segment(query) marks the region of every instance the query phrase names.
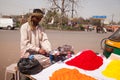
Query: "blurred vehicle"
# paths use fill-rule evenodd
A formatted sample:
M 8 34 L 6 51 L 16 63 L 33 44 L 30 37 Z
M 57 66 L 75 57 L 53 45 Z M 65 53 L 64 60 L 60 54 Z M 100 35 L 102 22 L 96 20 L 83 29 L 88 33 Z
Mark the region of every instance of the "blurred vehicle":
M 89 29 L 90 31 L 94 30 L 94 26 L 90 25 L 89 24 Z
M 103 49 L 102 45 L 101 46 L 103 50 L 103 54 L 107 59 L 111 54 L 111 53 L 115 54 L 120 55 L 120 28 L 118 28 L 112 35 L 107 38 L 106 38 L 101 41 L 101 45 L 103 42 L 104 40 L 104 47 Z
M 108 25 L 110 26 L 106 26 L 106 30 L 109 32 L 115 32 L 119 27 L 119 25 Z
M 0 28 L 4 29 L 3 28 L 10 30 L 13 30 L 15 28 L 16 24 L 16 22 L 11 18 L 0 18 Z
M 114 32 L 114 30 L 112 26 L 107 26 L 106 29 L 108 32 Z

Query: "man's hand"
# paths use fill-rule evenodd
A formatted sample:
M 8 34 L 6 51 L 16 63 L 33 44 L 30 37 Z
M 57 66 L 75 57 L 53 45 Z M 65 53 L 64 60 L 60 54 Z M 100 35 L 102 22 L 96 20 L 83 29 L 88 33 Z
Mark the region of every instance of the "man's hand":
M 28 53 L 30 52 L 26 52 L 26 53 L 21 55 L 21 58 L 28 58 L 30 54 Z
M 40 50 L 39 48 L 39 53 L 42 54 L 46 54 L 46 51 L 45 50 L 41 48 Z

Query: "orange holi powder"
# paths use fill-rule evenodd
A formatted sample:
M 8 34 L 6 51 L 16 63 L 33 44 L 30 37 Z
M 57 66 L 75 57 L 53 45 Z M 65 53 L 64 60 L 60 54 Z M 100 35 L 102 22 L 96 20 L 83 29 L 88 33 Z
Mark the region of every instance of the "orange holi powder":
M 49 77 L 49 80 L 95 80 L 97 79 L 93 78 L 92 77 L 81 73 L 76 69 L 60 68 L 62 69 L 57 70 L 53 73 L 51 77 Z

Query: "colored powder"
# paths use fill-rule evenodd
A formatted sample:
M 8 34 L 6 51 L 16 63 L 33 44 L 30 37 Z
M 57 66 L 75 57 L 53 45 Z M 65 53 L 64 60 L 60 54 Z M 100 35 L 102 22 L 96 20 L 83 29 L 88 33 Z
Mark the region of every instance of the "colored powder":
M 103 63 L 103 59 L 99 56 L 95 55 L 97 54 L 95 53 L 91 50 L 84 50 L 86 51 L 82 51 L 82 53 L 78 55 L 74 58 L 66 62 L 65 63 L 72 66 L 77 66 L 75 67 L 81 68 L 85 70 L 94 70 L 99 68 Z
M 101 72 L 103 73 L 102 74 L 106 76 L 111 78 L 115 78 L 116 80 L 120 80 L 120 60 L 112 60 L 107 66 L 105 70 Z
M 60 68 L 62 69 L 57 70 L 53 73 L 51 77 L 49 77 L 49 80 L 96 80 L 96 79 L 92 77 L 81 73 L 76 69 Z

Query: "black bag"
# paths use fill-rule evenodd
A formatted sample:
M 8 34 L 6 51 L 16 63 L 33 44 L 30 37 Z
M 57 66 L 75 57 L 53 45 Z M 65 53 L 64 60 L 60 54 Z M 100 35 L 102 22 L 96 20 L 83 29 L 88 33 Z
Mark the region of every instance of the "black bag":
M 43 70 L 43 66 L 37 61 L 39 60 L 26 58 L 21 58 L 18 62 L 17 66 L 18 66 L 19 71 L 24 74 L 33 75 L 31 74 L 36 74 Z

